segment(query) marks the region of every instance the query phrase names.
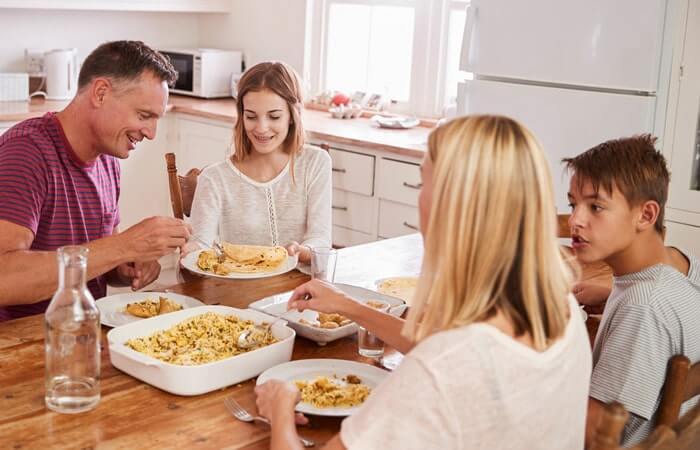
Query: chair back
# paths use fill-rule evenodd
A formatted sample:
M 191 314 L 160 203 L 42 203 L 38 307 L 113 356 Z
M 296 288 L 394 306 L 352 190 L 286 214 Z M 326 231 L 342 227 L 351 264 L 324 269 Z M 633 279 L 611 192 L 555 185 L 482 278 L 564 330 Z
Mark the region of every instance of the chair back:
M 657 415 L 655 426 L 665 425 L 671 427 L 677 423 L 682 403 L 700 394 L 700 362 L 691 366 L 690 361 L 685 355 L 675 355 L 670 359 L 661 399 Z
M 190 169 L 184 177 L 177 174 L 176 158 L 174 153 L 167 153 L 165 156 L 167 168 L 171 205 L 173 210 L 173 214 L 176 218 L 183 219 L 190 216 L 192 203 L 197 183 L 197 178 L 202 171 L 197 168 Z
M 557 216 L 558 230 L 557 237 L 562 238 L 570 238 L 571 236 L 570 228 L 568 222 L 570 214 L 558 214 Z

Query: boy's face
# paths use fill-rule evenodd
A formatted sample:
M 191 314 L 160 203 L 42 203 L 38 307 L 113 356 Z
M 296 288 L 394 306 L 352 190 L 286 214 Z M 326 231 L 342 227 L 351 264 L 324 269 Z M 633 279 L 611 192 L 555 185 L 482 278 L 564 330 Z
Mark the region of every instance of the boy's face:
M 572 211 L 569 221 L 572 237 L 572 246 L 577 257 L 582 263 L 589 263 L 598 261 L 607 260 L 630 246 L 637 233 L 637 225 L 640 211 L 638 207 L 631 207 L 619 189 L 613 184 L 613 192 L 609 193 L 601 187 L 596 193 L 590 180 L 583 180 L 582 184 L 575 173 L 571 179 L 568 197 Z

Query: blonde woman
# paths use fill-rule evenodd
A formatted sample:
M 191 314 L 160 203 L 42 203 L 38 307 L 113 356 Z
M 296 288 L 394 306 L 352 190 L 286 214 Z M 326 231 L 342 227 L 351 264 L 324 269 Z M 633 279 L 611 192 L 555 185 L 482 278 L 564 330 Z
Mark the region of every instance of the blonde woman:
M 303 102 L 298 76 L 292 68 L 281 62 L 264 62 L 254 66 L 245 72 L 238 84 L 237 122 L 234 129 L 234 153 L 226 160 L 208 167 L 200 175 L 191 210 L 192 225 L 195 236 L 206 242 L 213 242 L 216 238 L 235 243 L 257 245 L 285 245 L 291 255 L 298 253 L 300 262 L 310 262 L 310 248 L 331 246 L 331 163 L 329 155 L 323 150 L 305 145 L 304 131 L 301 113 Z
M 398 369 L 371 394 L 359 412 L 343 421 L 340 433 L 325 445 L 329 449 L 434 449 L 462 448 L 583 449 L 588 386 L 591 370 L 591 356 L 586 331 L 571 291 L 572 275 L 558 248 L 551 181 L 545 157 L 533 135 L 516 121 L 499 116 L 475 116 L 456 119 L 436 129 L 429 138 L 428 151 L 421 167 L 423 186 L 419 197 L 420 225 L 425 247 L 422 271 L 414 304 L 405 323 L 363 306 L 326 284 L 315 280 L 296 288 L 289 307 L 339 312 L 369 328 L 407 355 Z M 258 411 L 272 421 L 272 449 L 298 448 L 294 410 L 300 394 L 293 385 L 274 380 L 256 388 Z

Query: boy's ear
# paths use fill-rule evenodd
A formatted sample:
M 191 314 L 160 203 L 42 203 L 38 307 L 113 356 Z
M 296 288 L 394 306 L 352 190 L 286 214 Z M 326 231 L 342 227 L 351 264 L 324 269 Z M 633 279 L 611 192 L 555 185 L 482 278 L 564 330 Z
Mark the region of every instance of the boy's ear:
M 652 200 L 647 200 L 640 205 L 640 214 L 638 222 L 638 229 L 641 231 L 651 228 L 653 229 L 657 220 L 658 220 L 660 211 L 660 205 L 656 201 Z

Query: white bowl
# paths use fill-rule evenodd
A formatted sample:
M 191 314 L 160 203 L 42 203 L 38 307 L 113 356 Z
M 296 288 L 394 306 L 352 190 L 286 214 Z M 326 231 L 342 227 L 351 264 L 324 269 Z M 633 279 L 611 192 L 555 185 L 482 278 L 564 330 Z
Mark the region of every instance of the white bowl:
M 288 326 L 292 328 L 301 336 L 314 341 L 322 345 L 335 340 L 351 335 L 357 331 L 357 326 L 354 322 L 332 329 L 321 328 L 299 322 L 302 318 L 309 322 L 317 321 L 318 313 L 308 309 L 302 312 L 291 311 L 283 317 L 288 321 Z M 389 313 L 399 317 L 405 312 L 406 306 L 403 300 L 363 288 L 346 284 L 334 283 L 334 285 L 358 301 L 363 302 L 370 300 L 378 300 L 389 304 Z M 276 317 L 281 315 L 287 311 L 287 303 L 292 291 L 267 297 L 250 304 L 249 307 Z
M 244 310 L 220 305 L 211 305 L 187 309 L 143 320 L 114 328 L 107 334 L 111 363 L 118 369 L 134 377 L 165 391 L 178 395 L 189 396 L 202 394 L 253 378 L 269 368 L 291 360 L 294 341 L 296 333 L 281 320 L 274 324 L 271 331 L 278 342 L 252 351 L 213 362 L 199 365 L 185 366 L 168 363 L 136 351 L 124 345 L 129 339 L 147 336 L 155 332 L 167 329 L 191 317 L 210 312 L 225 315 L 233 314 L 244 320 L 249 319 L 256 323 L 271 322 L 274 318 L 266 314 L 248 309 Z

